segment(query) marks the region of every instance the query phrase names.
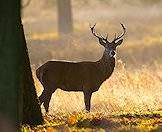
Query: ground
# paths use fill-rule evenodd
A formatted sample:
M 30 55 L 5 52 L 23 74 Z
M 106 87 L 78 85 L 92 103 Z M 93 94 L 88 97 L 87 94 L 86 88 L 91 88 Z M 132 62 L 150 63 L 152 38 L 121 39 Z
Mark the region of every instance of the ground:
M 91 130 L 98 132 L 96 131 L 117 132 L 124 132 L 128 131 L 132 132 L 133 131 L 137 132 L 142 131 L 142 132 L 155 131 L 160 132 L 162 129 L 162 111 L 158 111 L 151 113 L 149 112 L 144 114 L 134 113 L 116 114 L 107 116 L 102 113 L 77 113 L 73 112 L 72 114 L 64 113 L 60 113 L 53 115 L 44 115 L 45 123 L 46 124 L 35 127 L 25 126 L 22 128 L 24 132 L 29 131 L 44 131 L 48 132 L 61 131 L 83 131 L 81 132 L 93 131 Z

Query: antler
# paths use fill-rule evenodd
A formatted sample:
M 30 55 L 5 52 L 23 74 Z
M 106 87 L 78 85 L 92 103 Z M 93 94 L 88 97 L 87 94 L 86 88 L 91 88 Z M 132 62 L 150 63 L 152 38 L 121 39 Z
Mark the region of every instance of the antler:
M 113 41 L 111 42 L 116 42 L 114 41 L 118 40 L 124 36 L 126 32 L 126 29 L 122 23 L 120 23 L 123 29 L 123 33 L 117 37 L 116 38 L 116 34 L 115 33 L 115 37 Z
M 90 26 L 91 31 L 93 35 L 99 39 L 99 41 L 103 41 L 103 40 L 107 43 L 109 43 L 108 38 L 108 34 L 107 34 L 105 39 L 102 35 L 98 35 L 95 31 L 96 22 L 92 27 Z

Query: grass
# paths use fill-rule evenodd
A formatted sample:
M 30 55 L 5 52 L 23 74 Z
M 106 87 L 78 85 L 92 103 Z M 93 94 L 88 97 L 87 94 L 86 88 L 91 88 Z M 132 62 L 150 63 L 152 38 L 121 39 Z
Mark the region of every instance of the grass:
M 110 131 L 114 132 L 121 131 L 144 131 L 149 132 L 147 131 L 161 130 L 160 126 L 159 126 L 162 121 L 162 112 L 154 113 L 141 114 L 135 113 L 134 114 L 130 113 L 117 115 L 106 116 L 102 113 L 74 113 L 76 112 L 69 114 L 61 113 L 53 115 L 45 115 L 44 117 L 45 121 L 45 125 L 35 127 L 25 126 L 22 127 L 23 131 L 45 131 L 49 132 L 60 131 L 92 131 L 90 130 L 97 131 Z

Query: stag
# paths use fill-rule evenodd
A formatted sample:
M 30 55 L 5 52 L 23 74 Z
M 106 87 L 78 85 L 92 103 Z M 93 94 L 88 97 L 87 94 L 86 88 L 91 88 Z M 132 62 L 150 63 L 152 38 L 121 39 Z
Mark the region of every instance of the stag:
M 52 95 L 58 87 L 59 89 L 66 91 L 82 91 L 84 95 L 84 97 L 85 107 L 87 111 L 90 111 L 92 93 L 98 91 L 100 86 L 104 81 L 110 77 L 114 69 L 115 65 L 115 59 L 114 55 L 116 54 L 116 47 L 122 43 L 123 41 L 123 37 L 126 31 L 126 29 L 122 23 L 121 25 L 123 29 L 123 33 L 120 35 L 114 38 L 112 42 L 108 41 L 108 35 L 104 37 L 100 35 L 95 32 L 95 28 L 96 24 L 94 26 L 90 27 L 92 34 L 97 38 L 98 38 L 99 42 L 105 49 L 102 58 L 97 61 L 93 62 L 91 62 L 87 61 L 74 63 L 75 62 L 57 61 L 49 61 L 44 64 L 37 69 L 36 72 L 37 77 L 43 86 L 45 88 L 39 98 L 40 104 L 44 103 L 43 104 L 47 113 L 48 112 L 49 104 Z

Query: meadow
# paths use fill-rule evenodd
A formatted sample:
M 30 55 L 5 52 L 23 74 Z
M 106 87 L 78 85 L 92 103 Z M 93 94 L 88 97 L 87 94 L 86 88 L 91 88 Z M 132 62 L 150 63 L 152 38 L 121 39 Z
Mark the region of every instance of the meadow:
M 111 77 L 102 84 L 100 88 L 92 97 L 92 107 L 90 113 L 86 113 L 84 109 L 83 94 L 78 92 L 66 92 L 58 89 L 53 95 L 50 104 L 50 110 L 49 114 L 45 114 L 43 106 L 42 105 L 42 110 L 44 117 L 46 123 L 42 126 L 31 127 L 29 126 L 23 126 L 23 131 L 45 131 L 49 132 L 56 131 L 121 131 L 130 131 L 162 131 L 162 58 L 162 19 L 160 9 L 160 5 L 157 4 L 144 6 L 143 3 L 137 6 L 133 5 L 123 4 L 117 5 L 113 3 L 111 6 L 100 5 L 96 5 L 92 2 L 89 6 L 81 7 L 80 4 L 73 2 L 74 18 L 74 33 L 61 37 L 57 32 L 56 13 L 51 12 L 56 9 L 52 7 L 41 12 L 39 8 L 35 10 L 35 15 L 38 17 L 33 17 L 30 9 L 34 10 L 32 4 L 24 14 L 27 13 L 23 20 L 28 46 L 32 69 L 38 96 L 42 93 L 43 88 L 35 76 L 35 69 L 42 64 L 49 60 L 88 61 L 97 61 L 102 55 L 103 51 L 103 47 L 99 45 L 97 40 L 91 35 L 89 28 L 89 24 L 97 23 L 96 31 L 103 34 L 109 33 L 109 39 L 112 40 L 115 33 L 119 34 L 121 32 L 120 21 L 126 26 L 127 32 L 122 45 L 117 49 L 116 62 L 116 67 Z M 94 10 L 88 8 L 96 6 Z M 41 13 L 37 16 L 36 14 Z

